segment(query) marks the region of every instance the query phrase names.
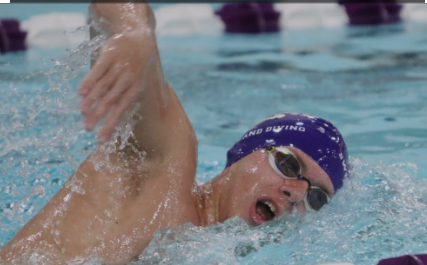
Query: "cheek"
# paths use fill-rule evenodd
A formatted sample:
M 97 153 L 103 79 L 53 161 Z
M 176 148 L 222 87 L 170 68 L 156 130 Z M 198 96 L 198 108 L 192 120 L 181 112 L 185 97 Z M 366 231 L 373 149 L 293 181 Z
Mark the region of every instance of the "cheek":
M 245 174 L 242 178 L 239 186 L 238 187 L 239 193 L 246 197 L 248 196 L 257 197 L 264 195 L 273 189 L 280 187 L 283 181 L 284 180 L 273 171 L 268 169 L 263 166 L 254 166 L 254 171 L 257 171 L 252 173 L 252 172 Z
M 266 180 L 266 176 L 265 172 L 264 174 L 262 173 L 266 171 L 259 165 L 253 165 L 249 168 L 247 168 L 246 172 L 241 177 L 239 182 L 240 182 L 237 188 L 238 189 L 238 193 L 242 194 L 244 197 L 258 194 Z
M 258 199 L 262 196 L 267 195 L 271 195 L 272 190 L 278 187 L 277 181 L 274 176 L 265 175 L 251 174 L 247 174 L 238 186 L 235 192 L 234 200 L 240 205 L 245 204 L 243 205 L 249 204 Z
M 232 194 L 232 196 L 228 201 L 230 209 L 235 213 L 240 213 L 246 214 L 250 206 L 259 196 L 261 192 L 260 189 L 260 184 L 254 180 L 258 179 L 252 174 L 245 175 L 246 178 L 242 179 L 238 186 L 237 185 Z
M 247 181 L 245 185 L 244 190 L 245 197 L 248 196 L 256 196 L 259 192 L 260 186 L 259 181 Z
M 259 190 L 259 185 L 258 181 L 256 181 L 257 178 L 252 175 L 248 175 L 247 178 L 241 181 L 240 185 L 237 186 L 237 188 L 234 193 L 234 200 L 232 201 L 243 201 L 249 197 L 256 195 L 256 194 Z

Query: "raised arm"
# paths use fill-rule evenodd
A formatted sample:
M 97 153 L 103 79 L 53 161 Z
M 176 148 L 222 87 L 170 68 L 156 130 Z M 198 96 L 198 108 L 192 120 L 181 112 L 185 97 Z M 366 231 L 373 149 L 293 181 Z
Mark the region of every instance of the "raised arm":
M 132 136 L 129 141 L 132 148 L 98 148 L 76 171 L 59 191 L 37 215 L 21 229 L 9 243 L 0 249 L 0 264 L 13 263 L 25 253 L 38 250 L 44 253 L 51 253 L 59 259 L 51 264 L 64 264 L 66 260 L 94 255 L 110 262 L 126 262 L 139 255 L 157 231 L 165 227 L 171 227 L 188 222 L 198 223 L 198 214 L 187 214 L 185 208 L 191 206 L 195 175 L 197 163 L 197 140 L 193 129 L 177 97 L 164 78 L 154 32 L 155 21 L 150 7 L 143 3 L 123 3 L 119 4 L 92 4 L 89 9 L 94 23 L 93 34 L 105 34 L 108 38 L 78 91 L 83 97 L 81 108 L 85 116 L 85 126 L 91 130 L 102 117 L 106 118 L 97 137 L 101 142 L 109 140 L 112 132 L 121 121 L 124 129 L 132 128 Z M 144 151 L 145 157 L 141 159 L 136 151 Z M 171 201 L 169 194 L 175 194 Z M 113 140 L 124 141 L 119 137 Z
M 82 82 L 79 92 L 83 97 L 80 109 L 85 116 L 85 129 L 92 130 L 97 122 L 102 118 L 106 118 L 98 135 L 98 141 L 103 142 L 108 140 L 125 112 L 134 102 L 137 114 L 134 118 L 135 124 L 133 131 L 137 147 L 151 155 L 158 154 L 176 144 L 180 139 L 168 137 L 171 127 L 177 137 L 187 137 L 189 133 L 193 134 L 191 126 L 175 94 L 166 81 L 164 77 L 154 32 L 155 24 L 155 19 L 152 11 L 148 4 L 141 3 L 113 4 L 102 3 L 90 5 L 90 13 L 93 23 L 92 37 L 96 34 L 104 34 L 109 38 L 105 46 L 100 50 L 99 55 L 90 72 Z

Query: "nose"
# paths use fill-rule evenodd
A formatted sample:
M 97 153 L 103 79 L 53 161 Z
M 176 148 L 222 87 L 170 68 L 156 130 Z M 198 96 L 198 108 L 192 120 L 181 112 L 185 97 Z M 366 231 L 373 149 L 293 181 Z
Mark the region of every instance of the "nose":
M 294 179 L 286 179 L 284 180 L 284 184 L 281 188 L 280 191 L 288 197 L 289 202 L 294 205 L 299 205 L 304 200 L 309 185 L 306 181 Z

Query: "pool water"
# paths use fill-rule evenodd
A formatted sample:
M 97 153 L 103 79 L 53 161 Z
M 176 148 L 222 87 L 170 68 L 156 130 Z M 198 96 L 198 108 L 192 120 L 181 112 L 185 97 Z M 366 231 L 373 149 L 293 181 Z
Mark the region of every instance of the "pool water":
M 427 24 L 404 23 L 372 27 L 287 31 L 277 34 L 250 36 L 245 35 L 201 36 L 159 36 L 158 41 L 166 77 L 177 93 L 196 131 L 200 143 L 197 181 L 204 182 L 218 175 L 225 166 L 225 153 L 248 129 L 268 115 L 279 112 L 302 112 L 327 119 L 339 128 L 346 141 L 353 166 L 352 175 L 330 204 L 317 213 L 289 217 L 255 228 L 250 228 L 237 218 L 209 228 L 194 227 L 188 224 L 159 232 L 137 262 L 143 264 L 306 264 L 339 261 L 365 265 L 376 264 L 380 259 L 393 256 L 427 252 L 426 210 L 427 196 L 427 167 L 423 160 L 427 155 L 427 82 Z M 98 43 L 85 43 L 75 51 L 33 49 L 25 53 L 7 54 L 0 57 L 0 168 L 0 244 L 4 245 L 48 201 L 95 146 L 95 134 L 84 132 L 78 108 L 79 100 L 75 90 L 88 69 L 89 52 L 95 50 Z M 87 264 L 99 263 L 96 258 Z

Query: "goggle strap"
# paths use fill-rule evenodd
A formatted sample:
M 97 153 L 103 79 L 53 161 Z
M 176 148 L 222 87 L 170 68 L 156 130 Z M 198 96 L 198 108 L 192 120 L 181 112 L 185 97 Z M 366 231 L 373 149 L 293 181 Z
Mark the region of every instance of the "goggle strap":
M 305 177 L 301 175 L 298 175 L 298 179 L 301 180 L 306 181 L 308 184 L 309 189 L 311 186 L 311 181 Z

